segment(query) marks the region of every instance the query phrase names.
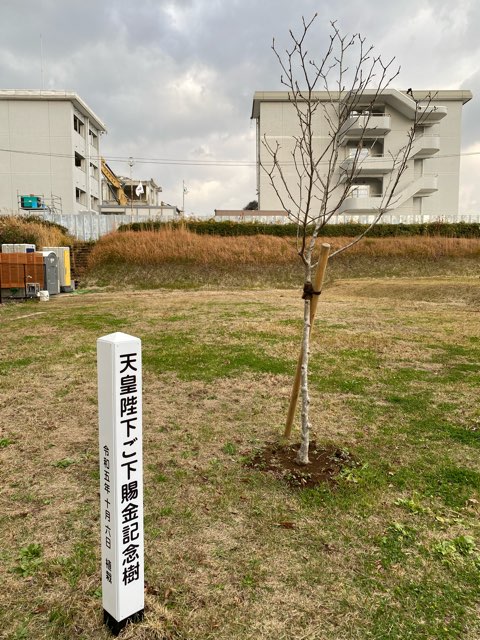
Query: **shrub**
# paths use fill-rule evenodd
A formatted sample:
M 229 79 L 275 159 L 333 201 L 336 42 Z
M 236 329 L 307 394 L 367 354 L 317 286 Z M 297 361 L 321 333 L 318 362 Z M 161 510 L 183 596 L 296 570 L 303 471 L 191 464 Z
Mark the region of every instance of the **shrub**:
M 153 221 L 145 223 L 132 223 L 120 226 L 118 231 L 159 231 L 163 229 L 173 229 L 183 228 L 198 234 L 224 236 L 240 236 L 267 235 L 281 237 L 297 237 L 297 226 L 293 224 L 268 224 L 256 222 L 248 222 L 218 221 L 211 220 L 191 220 L 179 222 L 165 222 Z M 379 223 L 368 232 L 368 237 L 376 238 L 387 237 L 423 236 L 435 236 L 455 238 L 480 238 L 480 224 L 463 222 L 451 223 L 438 221 L 428 223 L 402 224 Z M 354 237 L 365 231 L 367 225 L 353 223 L 327 225 L 322 231 L 322 237 Z

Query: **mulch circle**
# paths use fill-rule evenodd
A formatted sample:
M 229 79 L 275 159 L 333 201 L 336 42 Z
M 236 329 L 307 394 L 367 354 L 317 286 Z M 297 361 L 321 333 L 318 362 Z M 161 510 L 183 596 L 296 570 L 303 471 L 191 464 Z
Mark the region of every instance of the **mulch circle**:
M 359 463 L 355 459 L 346 449 L 341 449 L 334 445 L 318 445 L 315 441 L 311 441 L 309 452 L 309 465 L 301 465 L 296 462 L 296 457 L 299 446 L 297 443 L 284 445 L 277 443 L 269 443 L 254 455 L 247 464 L 249 468 L 270 473 L 285 481 L 293 488 L 312 488 L 322 484 L 334 485 L 342 470 L 358 467 Z

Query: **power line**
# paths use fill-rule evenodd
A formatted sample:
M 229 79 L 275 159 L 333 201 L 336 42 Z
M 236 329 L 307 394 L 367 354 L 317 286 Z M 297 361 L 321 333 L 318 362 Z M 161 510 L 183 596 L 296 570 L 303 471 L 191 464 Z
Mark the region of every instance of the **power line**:
M 255 166 L 256 162 L 250 161 L 220 160 L 189 160 L 165 158 L 141 158 L 135 157 L 135 163 L 146 164 L 176 165 L 189 166 L 235 167 L 250 166 Z M 0 152 L 21 154 L 37 156 L 65 158 L 73 159 L 76 154 L 67 154 L 48 152 L 29 151 L 0 148 Z M 113 162 L 120 162 L 129 163 L 131 156 L 126 157 L 122 156 L 113 156 L 101 155 L 105 160 Z
M 230 167 L 234 168 L 239 167 L 255 167 L 257 163 L 253 161 L 219 160 L 196 160 L 165 158 L 153 158 L 135 157 L 135 163 L 142 164 L 153 164 L 173 166 L 191 166 L 220 167 L 225 168 Z M 36 156 L 66 158 L 73 159 L 76 154 L 68 154 L 20 150 L 0 148 L 0 152 L 22 154 Z M 450 158 L 476 156 L 480 155 L 480 151 L 475 152 L 468 152 L 449 154 L 438 154 L 424 159 L 446 159 Z M 113 156 L 101 155 L 106 160 L 112 162 L 119 162 L 128 164 L 132 156 Z M 294 161 L 285 161 L 280 164 L 287 165 L 295 165 Z M 327 160 L 319 164 L 329 164 Z

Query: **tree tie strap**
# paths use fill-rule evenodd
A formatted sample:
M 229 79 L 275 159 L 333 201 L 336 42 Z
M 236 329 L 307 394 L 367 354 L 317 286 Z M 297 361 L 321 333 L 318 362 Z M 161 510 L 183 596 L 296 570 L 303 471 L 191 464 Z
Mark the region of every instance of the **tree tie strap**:
M 319 291 L 315 291 L 311 282 L 308 282 L 304 283 L 302 299 L 307 300 L 311 300 L 315 294 L 317 296 L 321 294 L 321 290 Z

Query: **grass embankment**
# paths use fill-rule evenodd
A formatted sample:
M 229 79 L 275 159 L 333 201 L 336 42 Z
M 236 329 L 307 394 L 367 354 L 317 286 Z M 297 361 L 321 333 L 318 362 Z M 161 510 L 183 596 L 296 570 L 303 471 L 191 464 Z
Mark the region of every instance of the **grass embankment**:
M 297 287 L 302 277 L 302 264 L 296 252 L 296 239 L 259 235 L 254 236 L 226 237 L 199 235 L 183 229 L 174 230 L 164 229 L 158 232 L 151 231 L 114 233 L 103 238 L 96 244 L 90 257 L 86 283 L 141 288 L 167 287 L 172 288 L 208 287 Z M 474 275 L 478 273 L 480 254 L 480 239 L 473 239 L 419 236 L 400 238 L 366 238 L 344 253 L 330 261 L 327 273 L 328 280 L 350 277 L 437 275 Z M 333 250 L 350 242 L 352 238 L 325 238 L 318 241 L 317 248 L 322 241 L 330 242 Z
M 292 490 L 286 483 L 244 464 L 267 442 L 278 437 L 283 427 L 300 338 L 302 303 L 296 291 L 167 292 L 103 293 L 56 297 L 43 306 L 30 303 L 0 307 L 0 463 L 3 475 L 0 497 L 0 628 L 4 638 L 46 640 L 107 640 L 110 636 L 103 627 L 100 588 L 98 473 L 95 343 L 98 336 L 121 330 L 143 338 L 144 378 L 146 621 L 121 633 L 124 640 L 288 640 L 295 639 L 336 640 L 479 640 L 478 604 L 480 596 L 480 413 L 477 394 L 480 383 L 480 345 L 478 319 L 479 278 L 423 281 L 355 281 L 330 287 L 321 298 L 312 345 L 311 416 L 316 440 L 347 449 L 360 465 L 345 472 L 336 487 L 322 486 L 315 490 Z

